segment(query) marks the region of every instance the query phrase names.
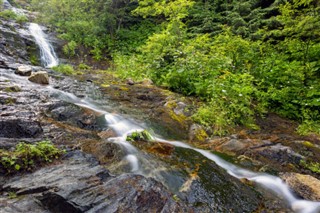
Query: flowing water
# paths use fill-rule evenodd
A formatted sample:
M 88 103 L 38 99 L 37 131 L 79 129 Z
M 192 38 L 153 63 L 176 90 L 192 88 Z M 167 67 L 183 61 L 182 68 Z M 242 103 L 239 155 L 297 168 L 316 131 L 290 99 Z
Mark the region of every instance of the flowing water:
M 47 41 L 46 36 L 39 25 L 35 23 L 30 23 L 29 28 L 29 30 L 31 34 L 34 38 L 40 49 L 41 61 L 44 67 L 50 68 L 58 65 L 59 63 L 58 57 L 57 57 L 55 52 L 51 44 Z
M 146 160 L 138 149 L 126 140 L 127 135 L 135 131 L 140 131 L 148 128 L 131 119 L 124 118 L 122 115 L 108 112 L 107 107 L 94 103 L 91 98 L 88 97 L 80 98 L 71 93 L 70 93 L 56 89 L 50 86 L 41 86 L 34 84 L 35 89 L 43 90 L 52 97 L 95 111 L 104 118 L 107 124 L 106 127 L 111 127 L 119 136 L 107 139 L 111 142 L 116 143 L 122 146 L 126 152 L 125 158 L 130 164 L 131 168 L 131 172 L 142 174 L 147 176 L 151 174 L 146 174 L 147 169 L 143 167 L 147 166 Z M 214 162 L 232 176 L 238 178 L 238 179 L 245 178 L 273 192 L 280 198 L 285 200 L 294 212 L 303 213 L 316 213 L 320 211 L 320 202 L 315 202 L 299 199 L 292 193 L 287 185 L 278 177 L 263 173 L 254 172 L 241 168 L 226 161 L 211 152 L 193 147 L 181 141 L 172 141 L 163 139 L 160 135 L 153 135 L 154 141 L 170 144 L 176 147 L 179 147 L 185 149 L 191 149 L 197 152 L 206 158 Z M 26 85 L 31 83 L 26 81 L 24 77 L 16 76 L 12 73 L 11 74 L 5 73 L 4 77 L 10 79 L 20 85 Z

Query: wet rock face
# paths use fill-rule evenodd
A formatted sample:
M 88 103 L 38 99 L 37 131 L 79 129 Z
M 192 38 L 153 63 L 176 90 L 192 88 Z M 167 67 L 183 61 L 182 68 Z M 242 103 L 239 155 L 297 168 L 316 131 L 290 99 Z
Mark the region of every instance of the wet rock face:
M 29 57 L 36 57 L 37 59 L 39 53 L 38 49 L 29 33 L 27 28 L 13 21 L 1 20 L 2 23 L 0 27 L 0 60 L 5 60 L 11 62 L 16 62 L 21 63 L 30 64 Z
M 3 195 L 8 192 L 15 192 L 20 198 L 10 202 L 0 202 L 0 208 L 7 212 L 24 212 L 24 207 L 33 206 L 40 212 L 45 212 L 48 210 L 51 212 L 132 212 L 187 212 L 190 210 L 184 205 L 175 201 L 170 193 L 165 189 L 163 185 L 152 179 L 133 174 L 127 174 L 115 177 L 102 167 L 98 165 L 97 161 L 88 155 L 84 154 L 79 151 L 75 151 L 67 155 L 61 164 L 43 168 L 32 174 L 10 179 L 6 183 L 2 188 Z M 6 200 L 2 196 L 2 201 Z
M 41 135 L 43 131 L 40 123 L 37 119 L 37 111 L 35 106 L 40 100 L 37 99 L 40 97 L 32 94 L 26 94 L 19 86 L 11 84 L 10 80 L 6 79 L 0 80 L 0 104 L 1 102 L 0 111 L 0 138 L 14 138 L 18 139 L 25 138 L 35 138 Z
M 192 172 L 189 179 L 180 187 L 180 197 L 185 197 L 186 201 L 196 208 L 198 212 L 237 212 L 241 213 L 246 212 L 253 212 L 258 209 L 258 207 L 261 201 L 257 193 L 249 187 L 242 183 L 237 179 L 229 175 L 222 169 L 213 162 L 209 161 L 197 152 L 187 149 L 177 148 L 171 157 L 187 167 L 191 168 Z
M 4 120 L 0 121 L 0 137 L 11 138 L 32 138 L 36 137 L 41 134 L 43 130 L 42 129 L 39 122 L 35 121 L 22 120 L 16 119 L 12 119 L 14 120 Z
M 64 122 L 74 126 L 76 126 L 83 129 L 92 130 L 102 131 L 106 127 L 106 123 L 103 119 L 99 119 L 99 114 L 97 114 L 93 111 L 86 109 L 80 107 L 72 104 L 62 102 L 58 102 L 53 104 L 49 106 L 47 113 L 49 115 L 54 119 L 58 121 Z

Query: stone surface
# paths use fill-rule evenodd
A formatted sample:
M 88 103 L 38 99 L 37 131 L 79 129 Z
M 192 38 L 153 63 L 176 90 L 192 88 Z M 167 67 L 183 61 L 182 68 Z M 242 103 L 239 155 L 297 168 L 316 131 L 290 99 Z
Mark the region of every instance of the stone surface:
M 11 200 L 3 198 L 0 204 L 0 212 L 25 212 L 25 208 L 32 206 L 39 212 L 66 212 L 70 213 L 77 212 L 145 212 L 191 212 L 191 209 L 173 199 L 173 195 L 161 184 L 153 179 L 133 174 L 126 174 L 118 176 L 114 176 L 98 164 L 96 160 L 88 155 L 84 154 L 79 151 L 75 151 L 67 154 L 61 164 L 49 166 L 41 169 L 31 174 L 12 178 L 5 183 L 2 187 L 2 193 L 14 192 L 19 198 Z
M 23 76 L 30 76 L 32 72 L 32 68 L 29 66 L 25 66 L 25 65 L 23 66 L 19 66 L 15 72 L 15 74 L 17 74 Z
M 5 61 L 1 60 L 0 61 L 0 68 L 4 68 L 7 69 L 8 67 L 7 63 Z
M 297 173 L 284 173 L 279 176 L 298 194 L 298 195 L 305 199 L 311 200 L 314 201 L 320 201 L 320 180 L 309 175 L 305 175 Z
M 31 75 L 28 79 L 29 81 L 40 84 L 49 84 L 49 77 L 47 72 L 43 71 L 38 71 L 40 72 L 36 72 Z
M 0 18 L 1 23 L 0 28 L 0 60 L 3 60 L 7 62 L 18 63 L 30 64 L 30 56 L 38 56 L 38 49 L 34 41 L 27 28 L 27 25 L 21 25 L 13 20 L 4 20 Z
M 206 132 L 202 126 L 197 124 L 192 124 L 189 130 L 189 141 L 196 142 L 204 142 L 208 137 L 207 133 Z
M 0 137 L 11 138 L 27 138 L 36 137 L 40 134 L 42 133 L 42 129 L 40 123 L 36 121 L 28 120 L 16 119 L 12 119 L 8 118 L 10 119 L 4 119 L 0 121 Z

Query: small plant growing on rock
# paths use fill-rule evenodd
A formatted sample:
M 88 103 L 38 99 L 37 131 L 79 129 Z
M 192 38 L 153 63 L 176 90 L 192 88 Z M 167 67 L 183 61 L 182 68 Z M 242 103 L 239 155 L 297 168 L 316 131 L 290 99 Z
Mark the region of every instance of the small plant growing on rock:
M 304 160 L 301 160 L 300 163 L 301 166 L 315 173 L 316 173 L 320 174 L 320 163 L 316 162 L 308 162 Z
M 14 173 L 18 171 L 25 170 L 30 170 L 37 165 L 53 162 L 51 161 L 58 158 L 63 154 L 63 151 L 55 147 L 51 142 L 47 141 L 42 141 L 34 144 L 27 144 L 22 142 L 17 144 L 14 151 L 9 151 L 0 149 L 0 160 L 1 158 L 0 167 L 0 171 L 7 173 Z
M 133 132 L 126 137 L 126 141 L 152 141 L 153 139 L 152 135 L 146 130 L 142 130 L 144 131 L 137 131 Z

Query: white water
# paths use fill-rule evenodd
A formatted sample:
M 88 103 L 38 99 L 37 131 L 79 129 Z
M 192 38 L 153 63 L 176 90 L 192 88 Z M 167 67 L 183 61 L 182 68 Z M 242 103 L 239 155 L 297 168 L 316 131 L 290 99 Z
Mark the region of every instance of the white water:
M 289 187 L 279 178 L 268 174 L 262 173 L 258 173 L 254 172 L 244 169 L 238 167 L 205 150 L 194 148 L 184 143 L 177 141 L 170 141 L 164 140 L 160 138 L 156 138 L 156 140 L 162 142 L 170 144 L 175 146 L 184 148 L 193 149 L 207 158 L 215 162 L 219 166 L 223 168 L 231 175 L 239 179 L 245 178 L 258 184 L 267 189 L 271 190 L 279 196 L 287 201 L 293 211 L 300 213 L 316 213 L 320 212 L 320 202 L 316 202 L 298 199 L 294 196 Z
M 31 34 L 34 38 L 40 49 L 41 59 L 42 64 L 46 67 L 49 68 L 56 66 L 59 64 L 59 61 L 51 44 L 47 41 L 46 36 L 39 25 L 35 23 L 30 23 L 29 28 L 29 30 Z

